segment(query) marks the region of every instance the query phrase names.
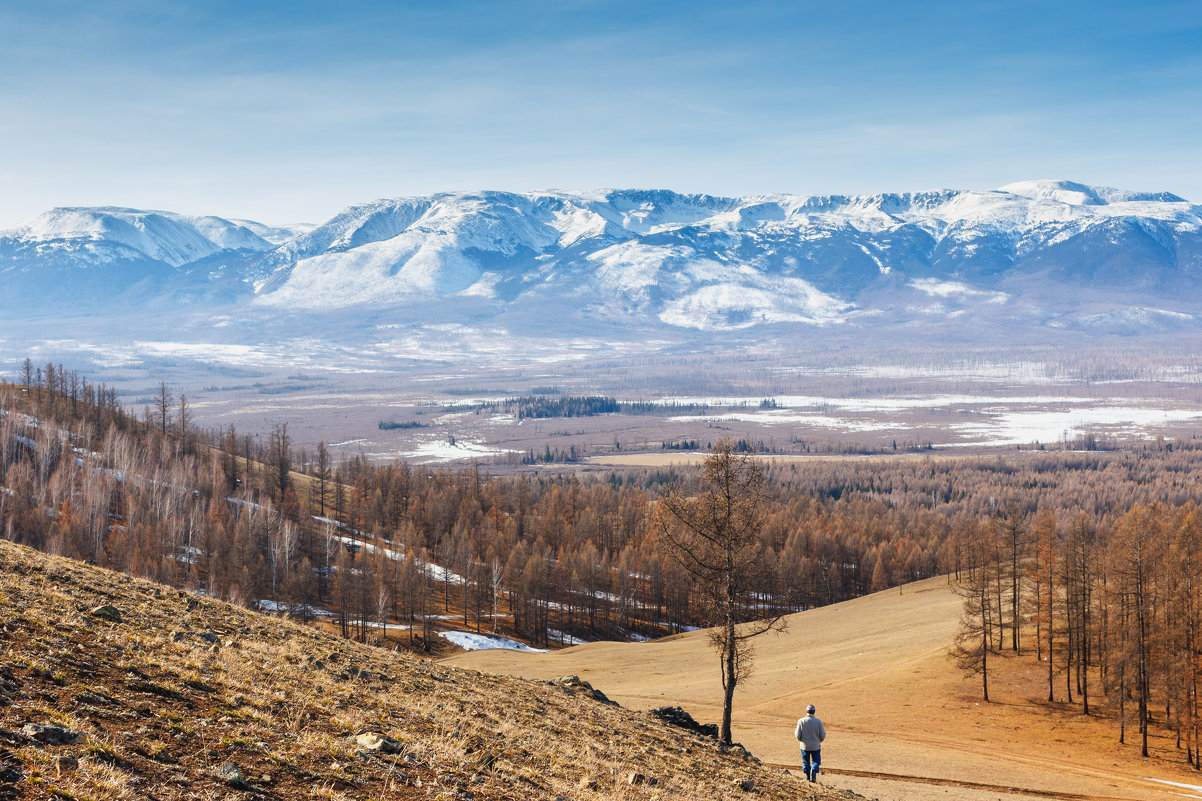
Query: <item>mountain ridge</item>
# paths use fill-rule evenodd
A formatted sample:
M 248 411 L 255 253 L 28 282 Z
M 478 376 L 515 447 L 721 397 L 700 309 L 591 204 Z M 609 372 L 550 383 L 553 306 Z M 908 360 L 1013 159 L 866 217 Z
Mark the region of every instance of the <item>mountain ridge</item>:
M 994 190 L 944 190 L 866 195 L 765 195 L 738 197 L 622 189 L 587 192 L 454 192 L 353 204 L 321 225 L 282 228 L 245 221 L 108 207 L 54 209 L 15 229 L 0 232 L 0 278 L 22 305 L 68 305 L 81 299 L 45 297 L 42 275 L 87 276 L 88 298 L 100 306 L 110 299 L 232 307 L 250 315 L 276 312 L 306 314 L 393 310 L 419 322 L 433 307 L 452 319 L 469 298 L 475 315 L 524 317 L 551 303 L 563 312 L 679 331 L 723 331 L 777 324 L 813 326 L 873 322 L 941 324 L 948 315 L 973 312 L 999 324 L 1074 326 L 1081 315 L 1109 314 L 1129 329 L 1135 317 L 1115 313 L 1137 307 L 1166 312 L 1182 325 L 1202 318 L 1193 298 L 1202 286 L 1202 208 L 1168 192 L 1135 192 L 1062 181 L 1023 181 Z

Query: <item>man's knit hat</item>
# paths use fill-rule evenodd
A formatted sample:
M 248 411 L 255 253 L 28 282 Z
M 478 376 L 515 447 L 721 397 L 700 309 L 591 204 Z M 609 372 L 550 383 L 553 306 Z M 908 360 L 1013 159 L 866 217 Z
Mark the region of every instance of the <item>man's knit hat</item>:
M 816 709 L 814 705 L 811 704 L 806 706 L 806 711 L 808 714 L 812 714 L 816 712 Z

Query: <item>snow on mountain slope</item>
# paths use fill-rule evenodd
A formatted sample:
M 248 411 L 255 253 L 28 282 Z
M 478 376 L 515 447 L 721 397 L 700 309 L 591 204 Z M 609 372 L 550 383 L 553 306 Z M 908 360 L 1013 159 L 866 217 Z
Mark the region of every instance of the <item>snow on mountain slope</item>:
M 0 234 L 0 243 L 34 242 L 43 247 L 50 245 L 67 250 L 78 249 L 87 244 L 122 247 L 133 253 L 177 267 L 211 255 L 221 250 L 245 250 L 264 253 L 272 248 L 272 244 L 243 226 L 218 217 L 192 217 L 166 212 L 107 207 L 103 208 L 55 208 L 11 231 Z
M 570 218 L 565 227 L 563 210 L 536 203 L 537 198 L 507 193 L 479 193 L 384 201 L 352 207 L 330 221 L 278 249 L 259 265 L 266 272 L 257 284 L 260 304 L 296 308 L 321 308 L 417 296 L 443 296 L 469 289 L 489 271 L 528 267 L 539 253 L 556 244 L 572 231 Z
M 309 223 L 295 223 L 276 226 L 264 224 L 256 221 L 240 219 L 231 219 L 230 221 L 250 231 L 272 245 L 281 245 L 288 241 L 307 233 L 314 229 L 317 225 Z
M 337 313 L 350 309 L 435 316 L 444 321 L 504 315 L 543 322 L 557 317 L 692 330 L 727 330 L 765 324 L 821 325 L 853 321 L 938 322 L 949 315 L 1089 329 L 1179 326 L 1202 320 L 1202 208 L 1166 192 L 1133 192 L 1062 181 L 1025 181 L 988 191 L 945 190 L 860 196 L 770 195 L 739 198 L 645 190 L 522 193 L 464 192 L 359 203 L 312 229 L 112 208 L 53 210 L 13 231 L 0 233 L 0 273 L 8 277 L 87 266 L 93 279 L 138 288 L 140 292 L 196 303 L 216 299 L 253 309 Z
M 250 292 L 239 271 L 247 264 L 275 246 L 248 225 L 212 216 L 194 216 L 114 207 L 53 209 L 12 230 L 0 232 L 0 278 L 4 285 L 0 306 L 33 312 L 74 309 L 91 315 L 109 302 L 138 303 L 161 299 L 177 302 L 231 302 Z M 264 232 L 277 237 L 281 231 L 260 225 Z
M 684 195 L 662 190 L 614 190 L 605 193 L 588 205 L 590 209 L 620 226 L 623 230 L 638 234 L 651 233 L 663 228 L 673 228 L 703 221 L 733 210 L 742 204 L 738 199 L 715 197 L 707 195 Z

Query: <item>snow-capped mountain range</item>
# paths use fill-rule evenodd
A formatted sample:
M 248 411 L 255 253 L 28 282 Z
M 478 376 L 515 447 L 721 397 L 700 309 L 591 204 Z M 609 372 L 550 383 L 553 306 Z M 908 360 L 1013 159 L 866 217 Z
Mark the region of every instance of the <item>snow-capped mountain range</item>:
M 248 221 L 119 208 L 58 208 L 0 235 L 0 308 L 7 317 L 48 313 L 107 314 L 135 303 L 157 308 L 219 309 L 222 315 L 386 314 L 396 320 L 517 315 L 584 325 L 590 320 L 687 330 L 729 330 L 763 325 L 822 326 L 998 321 L 1044 326 L 1124 331 L 1190 326 L 1202 317 L 1202 208 L 1172 194 L 1128 192 L 1059 181 L 1030 181 L 987 191 L 955 190 L 863 196 L 778 195 L 734 198 L 655 191 L 449 193 L 355 204 L 322 225 L 272 227 Z

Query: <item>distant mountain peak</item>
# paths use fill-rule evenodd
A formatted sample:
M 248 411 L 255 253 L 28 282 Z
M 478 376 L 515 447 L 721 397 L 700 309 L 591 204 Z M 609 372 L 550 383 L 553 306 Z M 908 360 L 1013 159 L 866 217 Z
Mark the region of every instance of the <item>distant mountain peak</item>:
M 1185 199 L 1168 192 L 1136 192 L 1106 187 L 1098 187 L 1065 180 L 1032 180 L 1013 183 L 1000 187 L 998 191 L 1026 197 L 1035 200 L 1060 202 L 1072 205 L 1105 205 L 1110 203 L 1137 202 L 1188 203 Z

